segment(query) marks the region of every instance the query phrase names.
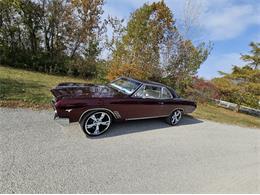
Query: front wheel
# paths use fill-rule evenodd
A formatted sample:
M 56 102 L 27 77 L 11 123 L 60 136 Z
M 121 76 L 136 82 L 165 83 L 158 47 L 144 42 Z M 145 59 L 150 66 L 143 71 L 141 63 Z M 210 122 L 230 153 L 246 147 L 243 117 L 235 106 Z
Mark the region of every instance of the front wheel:
M 97 111 L 99 112 L 92 112 L 88 114 L 84 118 L 81 123 L 81 126 L 85 133 L 89 136 L 96 136 L 100 135 L 106 131 L 107 131 L 110 126 L 112 122 L 112 119 L 110 115 L 106 112 L 102 111 Z
M 180 110 L 176 110 L 169 116 L 168 116 L 166 120 L 167 120 L 167 123 L 173 126 L 177 124 L 178 124 L 182 117 L 182 111 Z

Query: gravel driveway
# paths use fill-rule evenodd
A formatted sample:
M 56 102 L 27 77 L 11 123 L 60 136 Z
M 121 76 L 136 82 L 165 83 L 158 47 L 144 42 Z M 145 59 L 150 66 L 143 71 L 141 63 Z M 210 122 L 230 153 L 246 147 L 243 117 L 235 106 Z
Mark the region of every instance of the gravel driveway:
M 170 127 L 159 119 L 153 120 L 134 121 L 125 123 L 117 123 L 104 135 L 94 138 L 87 138 L 77 123 L 70 125 L 63 121 L 53 121 L 53 111 L 34 111 L 27 109 L 10 109 L 0 108 L 0 193 L 260 193 L 260 129 L 253 129 L 221 124 L 189 118 L 184 118 L 180 126 Z

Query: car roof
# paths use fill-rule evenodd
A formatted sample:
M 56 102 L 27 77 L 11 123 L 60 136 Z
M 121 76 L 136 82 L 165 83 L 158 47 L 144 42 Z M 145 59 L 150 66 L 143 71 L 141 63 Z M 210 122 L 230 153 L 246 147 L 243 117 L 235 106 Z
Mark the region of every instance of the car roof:
M 147 80 L 145 81 L 140 80 L 131 78 L 130 77 L 122 76 L 117 79 L 122 78 L 123 78 L 138 82 L 142 84 L 146 84 L 153 85 L 161 87 L 164 87 L 168 89 L 169 91 L 170 89 L 170 91 L 174 97 L 179 97 L 176 93 L 174 89 L 168 86 L 161 83 L 156 82 Z
M 118 78 L 123 78 L 131 80 L 144 84 L 156 85 L 159 86 L 165 87 L 169 88 L 167 86 L 161 83 L 148 80 L 141 80 L 135 79 L 128 77 L 123 76 Z

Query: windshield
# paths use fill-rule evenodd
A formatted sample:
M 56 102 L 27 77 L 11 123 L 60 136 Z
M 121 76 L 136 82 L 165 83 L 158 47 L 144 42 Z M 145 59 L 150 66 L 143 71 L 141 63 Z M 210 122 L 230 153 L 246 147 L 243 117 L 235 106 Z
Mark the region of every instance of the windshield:
M 132 94 L 132 93 L 142 84 L 136 81 L 125 78 L 121 78 L 119 79 L 114 81 L 110 83 L 111 86 L 119 90 L 128 95 Z

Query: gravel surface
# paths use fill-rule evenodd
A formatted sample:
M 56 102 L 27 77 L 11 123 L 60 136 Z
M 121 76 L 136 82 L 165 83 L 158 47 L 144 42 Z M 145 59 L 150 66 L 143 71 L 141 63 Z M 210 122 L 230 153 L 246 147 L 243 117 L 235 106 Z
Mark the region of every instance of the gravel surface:
M 104 135 L 94 138 L 87 138 L 77 123 L 72 124 L 62 121 L 53 121 L 53 111 L 33 111 L 29 109 L 12 109 L 0 108 L 0 193 L 260 193 L 260 129 L 245 128 L 189 118 L 184 118 L 179 126 L 170 127 L 160 119 L 152 120 L 135 121 L 114 124 L 112 128 Z

